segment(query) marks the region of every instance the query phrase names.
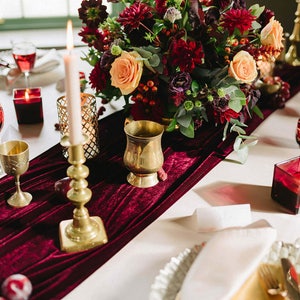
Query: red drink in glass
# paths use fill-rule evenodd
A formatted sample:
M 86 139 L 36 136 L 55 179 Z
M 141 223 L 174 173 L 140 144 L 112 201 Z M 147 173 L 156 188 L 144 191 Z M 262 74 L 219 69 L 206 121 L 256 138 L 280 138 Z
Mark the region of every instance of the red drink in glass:
M 33 53 L 29 54 L 13 54 L 14 59 L 19 68 L 22 72 L 28 72 L 33 68 L 35 61 L 36 57 L 36 53 Z
M 23 41 L 25 42 L 14 43 L 12 49 L 12 54 L 14 58 L 16 63 L 21 71 L 24 73 L 25 77 L 25 84 L 28 89 L 29 87 L 29 74 L 32 69 L 34 66 L 36 55 L 36 47 L 30 42 Z

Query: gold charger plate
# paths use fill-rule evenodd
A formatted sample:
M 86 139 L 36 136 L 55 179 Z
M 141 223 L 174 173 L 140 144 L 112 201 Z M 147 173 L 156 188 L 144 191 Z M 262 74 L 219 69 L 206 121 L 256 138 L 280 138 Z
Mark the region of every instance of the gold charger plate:
M 197 256 L 203 247 L 203 245 L 197 245 L 192 248 L 187 248 L 176 257 L 172 257 L 168 263 L 160 270 L 151 287 L 151 291 L 149 296 L 149 300 L 180 300 L 180 289 L 187 273 Z M 280 259 L 284 257 L 289 258 L 295 266 L 299 275 L 300 272 L 300 240 L 298 240 L 293 244 L 276 241 L 272 246 L 269 252 L 265 257 L 262 262 L 263 263 L 271 264 L 274 269 L 274 272 L 278 272 L 280 268 Z M 232 299 L 233 300 L 266 300 L 271 299 L 276 300 L 282 299 L 282 297 L 273 296 L 269 297 L 262 287 L 259 281 L 260 280 L 257 272 L 254 272 Z

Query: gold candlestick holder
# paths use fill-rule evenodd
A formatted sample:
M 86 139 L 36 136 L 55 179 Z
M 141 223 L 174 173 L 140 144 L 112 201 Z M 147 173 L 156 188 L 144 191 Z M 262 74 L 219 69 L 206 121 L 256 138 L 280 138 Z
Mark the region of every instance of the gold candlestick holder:
M 285 56 L 285 61 L 289 64 L 293 66 L 300 66 L 300 59 L 298 55 L 300 50 L 299 48 L 300 42 L 300 0 L 296 0 L 296 3 L 298 3 L 297 8 L 295 14 L 296 18 L 295 18 L 293 31 L 289 39 L 291 43 L 291 44 L 288 51 Z
M 69 155 L 68 161 L 71 165 L 67 170 L 67 175 L 71 178 L 70 189 L 67 194 L 67 197 L 75 207 L 73 214 L 73 219 L 60 222 L 59 229 L 59 235 L 61 250 L 68 252 L 77 252 L 82 251 L 96 247 L 106 243 L 108 241 L 105 229 L 101 218 L 97 216 L 90 217 L 87 208 L 83 206 L 91 199 L 92 193 L 88 187 L 88 183 L 86 179 L 89 173 L 88 167 L 84 165 L 85 160 L 84 152 L 82 144 L 76 145 L 71 145 L 68 137 L 66 134 L 61 141 L 62 146 L 68 147 Z

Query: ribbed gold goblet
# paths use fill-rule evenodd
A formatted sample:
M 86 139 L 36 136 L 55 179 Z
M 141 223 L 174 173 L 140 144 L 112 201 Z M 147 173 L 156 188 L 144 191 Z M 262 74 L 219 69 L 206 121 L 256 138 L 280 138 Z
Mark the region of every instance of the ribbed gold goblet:
M 3 169 L 6 174 L 14 176 L 15 178 L 16 191 L 7 201 L 10 206 L 17 207 L 23 207 L 28 205 L 32 199 L 32 194 L 22 191 L 20 187 L 20 176 L 26 172 L 29 166 L 29 147 L 27 143 L 23 141 L 17 140 L 12 140 L 0 144 L 0 159 Z
M 158 170 L 162 168 L 164 160 L 161 144 L 161 138 L 164 131 L 163 125 L 147 120 L 140 120 L 138 121 L 133 121 L 127 124 L 124 128 L 127 139 L 126 147 L 123 158 L 124 164 L 130 172 L 127 177 L 127 181 L 132 185 L 138 187 L 145 188 L 154 186 L 159 182 L 157 174 Z

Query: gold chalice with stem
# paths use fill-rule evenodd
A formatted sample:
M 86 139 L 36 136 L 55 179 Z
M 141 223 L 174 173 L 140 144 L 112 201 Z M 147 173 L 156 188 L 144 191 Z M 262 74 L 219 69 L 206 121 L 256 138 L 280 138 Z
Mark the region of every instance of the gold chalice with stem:
M 30 203 L 32 199 L 32 195 L 27 192 L 23 192 L 20 187 L 20 176 L 26 172 L 29 166 L 29 147 L 27 143 L 23 141 L 17 140 L 12 140 L 0 144 L 0 159 L 3 169 L 6 174 L 14 176 L 15 178 L 16 191 L 7 201 L 10 206 L 19 208 L 26 206 Z

